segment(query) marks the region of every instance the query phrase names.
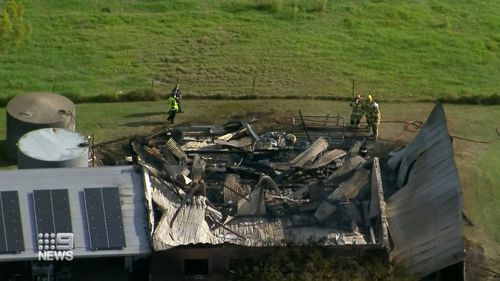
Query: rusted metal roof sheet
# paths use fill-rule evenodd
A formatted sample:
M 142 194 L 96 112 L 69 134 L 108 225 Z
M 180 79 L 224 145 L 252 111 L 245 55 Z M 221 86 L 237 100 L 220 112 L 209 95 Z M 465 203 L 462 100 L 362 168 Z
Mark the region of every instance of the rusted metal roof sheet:
M 464 250 L 462 235 L 462 212 L 463 202 L 458 174 L 454 160 L 453 146 L 447 128 L 445 114 L 442 105 L 437 104 L 420 132 L 412 142 L 405 148 L 395 153 L 389 163 L 393 169 L 397 168 L 397 184 L 404 186 L 389 199 L 386 205 L 390 230 L 394 245 L 391 254 L 391 258 L 407 267 L 412 271 L 419 273 L 424 276 L 463 260 Z
M 224 202 L 228 203 L 233 202 L 237 202 L 241 199 L 246 197 L 247 193 L 244 189 L 239 183 L 238 181 L 239 177 L 237 174 L 227 174 L 226 177 L 224 184 L 223 189 Z
M 370 171 L 366 170 L 367 169 L 359 168 L 353 175 L 353 176 L 346 180 L 341 183 L 339 188 L 336 189 L 329 197 L 329 199 L 340 200 L 344 199 L 351 201 L 357 198 L 358 196 L 363 197 L 368 191 L 368 181 L 370 177 Z
M 328 144 L 327 140 L 322 137 L 319 137 L 311 146 L 300 154 L 290 162 L 292 167 L 304 167 L 307 163 L 312 163 L 320 153 L 324 151 L 328 148 Z
M 347 154 L 344 150 L 338 149 L 334 149 L 323 154 L 311 165 L 310 169 L 316 169 L 327 165 L 337 159 L 346 156 Z

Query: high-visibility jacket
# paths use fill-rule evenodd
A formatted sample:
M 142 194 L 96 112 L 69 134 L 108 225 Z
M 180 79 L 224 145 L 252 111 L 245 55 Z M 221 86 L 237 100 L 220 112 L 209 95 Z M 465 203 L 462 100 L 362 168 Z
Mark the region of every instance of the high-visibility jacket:
M 168 100 L 168 104 L 170 112 L 171 111 L 178 111 L 178 104 L 175 98 L 171 96 L 170 96 Z

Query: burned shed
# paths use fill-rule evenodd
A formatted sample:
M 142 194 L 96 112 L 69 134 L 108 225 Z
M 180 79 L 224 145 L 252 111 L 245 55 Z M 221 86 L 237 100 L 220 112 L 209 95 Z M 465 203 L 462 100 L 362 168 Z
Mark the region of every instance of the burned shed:
M 250 124 L 245 122 L 236 122 L 220 126 L 202 126 L 167 130 L 143 139 L 138 139 L 132 144 L 139 160 L 149 175 L 148 190 L 151 214 L 153 253 L 152 279 L 184 280 L 198 274 L 204 278 L 218 278 L 227 275 L 232 260 L 250 255 L 256 257 L 261 252 L 268 251 L 274 247 L 291 246 L 312 246 L 329 247 L 343 256 L 386 255 L 388 247 L 388 237 L 379 160 L 362 156 L 357 153 L 363 141 L 354 141 L 347 151 L 333 146 L 329 137 L 317 137 L 312 144 L 285 132 L 272 132 L 256 133 Z

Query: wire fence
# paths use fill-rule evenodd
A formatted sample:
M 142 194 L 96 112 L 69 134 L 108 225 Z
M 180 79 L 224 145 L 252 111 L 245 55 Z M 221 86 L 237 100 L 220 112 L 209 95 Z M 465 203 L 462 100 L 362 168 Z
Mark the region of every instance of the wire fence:
M 320 77 L 298 78 L 293 75 L 288 76 L 272 77 L 264 75 L 252 75 L 248 74 L 236 77 L 209 77 L 186 75 L 170 75 L 157 74 L 148 76 L 138 77 L 130 75 L 119 80 L 113 79 L 89 82 L 83 81 L 52 81 L 40 82 L 36 84 L 24 83 L 12 88 L 6 88 L 0 95 L 0 106 L 5 106 L 12 96 L 29 92 L 52 92 L 65 95 L 77 103 L 88 102 L 108 102 L 154 100 L 168 97 L 175 84 L 180 84 L 183 97 L 188 98 L 235 99 L 254 99 L 258 98 L 271 99 L 299 99 L 348 100 L 359 94 L 365 97 L 370 94 L 380 101 L 439 101 L 448 103 L 496 105 L 500 103 L 500 95 L 465 95 L 457 96 L 444 94 L 438 97 L 424 91 L 418 92 L 400 92 L 397 87 L 386 86 L 381 87 L 377 81 L 368 81 L 352 79 L 340 79 L 325 75 Z

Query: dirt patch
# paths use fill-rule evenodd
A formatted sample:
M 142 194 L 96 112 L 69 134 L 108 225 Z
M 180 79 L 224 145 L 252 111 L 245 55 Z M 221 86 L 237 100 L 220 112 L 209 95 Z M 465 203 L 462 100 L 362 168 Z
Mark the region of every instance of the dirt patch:
M 466 254 L 465 261 L 465 280 L 498 280 L 500 277 L 500 273 L 498 269 L 500 265 L 500 261 L 488 261 L 485 256 L 484 249 L 480 244 L 464 238 L 465 250 Z
M 120 165 L 129 164 L 125 157 L 132 155 L 132 149 L 130 145 L 131 139 L 125 138 L 121 138 L 116 140 L 107 142 L 99 145 L 94 148 L 95 158 L 95 166 L 113 166 Z

